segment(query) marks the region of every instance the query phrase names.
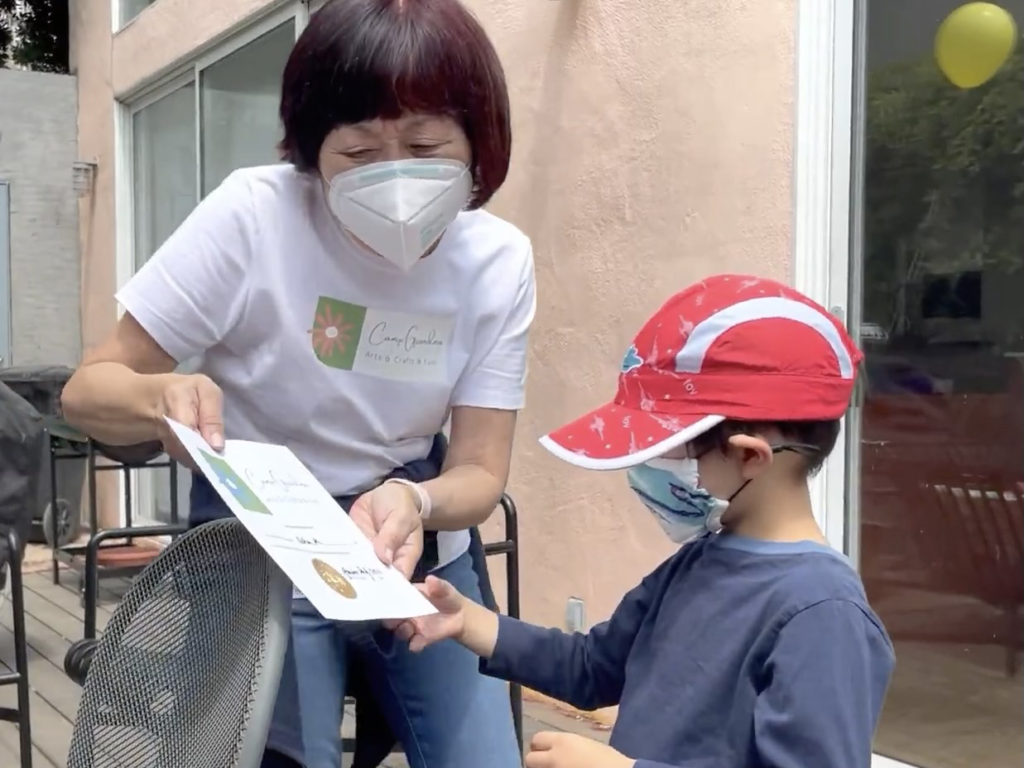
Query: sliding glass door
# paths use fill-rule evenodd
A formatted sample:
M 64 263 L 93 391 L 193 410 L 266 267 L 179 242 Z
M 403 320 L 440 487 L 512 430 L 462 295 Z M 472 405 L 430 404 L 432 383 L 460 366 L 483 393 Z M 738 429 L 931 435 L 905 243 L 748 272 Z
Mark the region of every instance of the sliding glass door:
M 279 159 L 276 147 L 281 135 L 277 110 L 281 75 L 297 31 L 293 18 L 226 48 L 219 57 L 191 66 L 187 72 L 132 107 L 130 134 L 131 160 L 133 266 L 139 269 L 186 218 L 200 200 L 236 168 L 274 163 Z M 168 474 L 162 470 L 139 473 L 137 501 L 138 515 L 145 520 L 169 522 L 171 514 L 171 496 Z M 179 513 L 184 518 L 190 485 L 190 473 L 178 472 Z M 179 371 L 195 370 L 199 360 L 182 361 Z
M 1024 764 L 1024 563 L 1024 81 L 1024 61 L 1020 49 L 988 83 L 965 91 L 953 85 L 937 67 L 933 43 L 940 24 L 960 3 L 950 0 L 865 0 L 863 104 L 861 174 L 860 221 L 852 276 L 866 366 L 851 489 L 851 515 L 862 574 L 870 599 L 895 640 L 898 665 L 875 746 L 881 754 L 922 768 L 973 768 Z M 1024 25 L 1024 0 L 1002 0 L 1000 4 Z

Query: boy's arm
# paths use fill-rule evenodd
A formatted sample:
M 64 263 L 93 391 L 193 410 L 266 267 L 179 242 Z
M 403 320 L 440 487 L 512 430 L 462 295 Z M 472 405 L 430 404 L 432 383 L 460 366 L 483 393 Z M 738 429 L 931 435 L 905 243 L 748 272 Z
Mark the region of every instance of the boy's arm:
M 827 600 L 800 611 L 781 628 L 775 645 L 766 662 L 767 687 L 757 698 L 754 715 L 755 741 L 760 764 L 774 768 L 868 768 L 871 762 L 872 740 L 894 664 L 893 650 L 884 632 L 856 603 L 840 600 Z
M 596 626 L 587 634 L 569 634 L 556 629 L 546 629 L 492 613 L 475 604 L 466 607 L 465 627 L 459 641 L 482 657 L 481 672 L 516 682 L 585 710 L 617 704 L 621 696 L 626 662 L 636 634 L 658 589 L 664 565 L 626 595 L 609 620 Z
M 464 613 L 464 623 L 462 631 L 455 639 L 465 647 L 483 659 L 487 659 L 492 656 L 497 640 L 499 628 L 498 614 L 462 596 L 461 609 Z

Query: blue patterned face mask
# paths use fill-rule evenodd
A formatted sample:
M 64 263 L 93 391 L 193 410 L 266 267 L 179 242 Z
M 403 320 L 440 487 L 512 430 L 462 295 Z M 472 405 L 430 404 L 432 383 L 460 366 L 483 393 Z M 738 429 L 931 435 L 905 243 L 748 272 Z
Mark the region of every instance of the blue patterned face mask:
M 654 459 L 629 469 L 626 473 L 630 487 L 655 516 L 671 540 L 680 544 L 686 543 L 707 532 L 717 533 L 721 527 L 721 520 L 729 502 L 715 497 L 699 486 L 698 459 L 687 458 L 683 459 Z
M 631 488 L 655 516 L 671 540 L 682 545 L 708 532 L 715 533 L 720 532 L 722 516 L 731 502 L 750 483 L 750 479 L 745 480 L 727 500 L 717 498 L 701 487 L 699 481 L 699 466 L 697 458 L 670 459 L 653 459 L 627 470 L 628 481 Z M 820 450 L 812 445 L 795 443 L 772 446 L 773 454 L 790 451 L 813 457 Z

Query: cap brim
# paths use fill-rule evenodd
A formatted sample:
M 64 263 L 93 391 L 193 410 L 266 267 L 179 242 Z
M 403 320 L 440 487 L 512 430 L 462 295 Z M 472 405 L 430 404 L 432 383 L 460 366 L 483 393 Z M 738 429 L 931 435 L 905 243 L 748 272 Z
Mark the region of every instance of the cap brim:
M 724 421 L 724 415 L 667 415 L 632 409 L 611 403 L 596 409 L 541 438 L 540 443 L 557 457 L 578 467 L 595 470 L 618 470 L 638 465 L 686 443 Z

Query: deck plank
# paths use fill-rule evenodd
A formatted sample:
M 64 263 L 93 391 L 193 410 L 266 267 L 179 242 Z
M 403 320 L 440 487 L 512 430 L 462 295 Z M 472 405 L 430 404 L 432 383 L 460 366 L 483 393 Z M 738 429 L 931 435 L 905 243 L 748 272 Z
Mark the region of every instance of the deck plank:
M 79 639 L 83 636 L 84 628 L 81 618 L 71 614 L 52 602 L 47 598 L 31 591 L 26 589 L 25 599 L 26 605 L 26 621 L 30 617 L 40 624 L 48 628 L 62 638 L 66 645 Z
M 3 722 L 0 725 L 0 764 L 6 768 L 17 768 L 21 765 L 20 760 L 20 746 L 18 730 L 15 724 Z M 32 762 L 33 768 L 60 768 L 66 763 L 63 759 L 59 764 L 52 761 L 33 742 L 32 755 Z
M 35 681 L 31 678 L 32 668 L 32 653 L 39 657 L 38 661 L 46 660 L 49 664 L 60 672 L 62 678 L 70 685 L 72 690 L 77 690 L 78 686 L 71 682 L 64 674 L 63 669 L 64 657 L 70 645 L 64 637 L 33 616 L 26 615 L 26 631 L 28 636 L 30 677 L 30 684 L 34 685 Z M 0 619 L 0 637 L 5 638 L 3 642 L 13 644 L 13 627 L 9 617 L 5 616 Z M 8 654 L 6 650 L 0 650 L 0 659 L 9 664 L 13 660 L 7 657 L 13 654 Z
M 34 768 L 60 768 L 66 765 L 81 689 L 64 675 L 63 660 L 68 647 L 83 635 L 82 610 L 79 604 L 76 575 L 64 571 L 61 585 L 52 585 L 49 572 L 25 574 L 26 628 L 28 639 L 30 698 Z M 0 768 L 17 768 L 20 764 L 17 725 L 0 721 Z M 116 601 L 129 584 L 126 579 L 109 579 L 103 586 L 101 594 L 106 603 L 100 606 L 97 615 L 99 628 L 105 626 L 116 606 Z M 11 606 L 9 599 L 0 612 L 0 662 L 13 662 L 13 644 Z M 526 725 L 528 737 L 539 728 L 565 730 L 566 724 L 552 720 L 541 723 L 534 709 L 543 706 L 528 703 Z M 0 687 L 0 706 L 16 705 L 16 688 L 12 686 Z M 407 764 L 400 755 L 392 755 L 383 764 L 392 768 L 407 768 Z M 353 718 L 348 717 L 346 731 L 351 732 Z
M 77 610 L 78 598 L 76 591 L 49 583 L 49 574 L 25 574 L 25 620 L 28 643 L 28 667 L 34 768 L 61 768 L 66 762 L 81 690 L 63 673 L 63 658 L 70 643 L 83 636 L 82 610 Z M 16 724 L 0 723 L 0 765 L 13 768 L 20 765 L 18 733 Z M 0 614 L 0 663 L 11 667 L 14 660 L 12 607 L 9 599 Z M 16 686 L 0 687 L 0 703 L 6 706 L 15 706 L 17 702 Z M 98 622 L 106 623 L 108 611 L 98 612 Z
M 39 762 L 43 766 L 62 766 L 66 764 L 73 729 L 71 723 L 56 710 L 50 704 L 40 693 L 33 682 L 33 689 L 30 695 L 30 706 L 32 737 L 32 742 L 37 752 L 45 758 L 46 762 Z M 7 723 L 0 723 L 0 738 L 18 754 L 18 737 L 16 725 Z M 13 686 L 0 687 L 0 701 L 6 706 L 13 706 L 16 702 L 16 693 Z M 12 767 L 20 764 L 15 762 Z
M 84 607 L 80 602 L 77 579 L 75 574 L 63 571 L 60 585 L 53 584 L 49 574 L 34 573 L 26 575 L 24 581 L 26 591 L 30 591 L 44 598 L 75 618 L 81 623 L 84 616 Z M 97 611 L 97 628 L 102 629 L 111 616 L 128 585 L 105 585 L 101 582 Z
M 81 693 L 81 689 L 64 674 L 63 670 L 38 652 L 33 646 L 37 639 L 31 636 L 28 651 L 29 682 L 31 690 L 49 703 L 50 707 L 60 714 L 69 725 L 75 719 Z M 13 666 L 13 634 L 5 627 L 0 627 L 0 660 L 9 667 Z

